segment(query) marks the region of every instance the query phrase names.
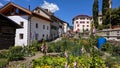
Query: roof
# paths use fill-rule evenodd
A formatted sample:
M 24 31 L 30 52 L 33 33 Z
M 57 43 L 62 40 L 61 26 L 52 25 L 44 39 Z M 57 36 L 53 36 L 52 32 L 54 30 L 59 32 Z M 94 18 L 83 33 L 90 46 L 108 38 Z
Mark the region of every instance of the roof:
M 39 9 L 46 13 L 46 14 L 50 16 L 54 14 L 46 9 L 42 8 L 39 6 L 37 7 L 33 10 L 33 11 L 37 9 Z
M 78 15 L 74 17 L 73 20 L 76 18 L 80 17 L 83 18 L 87 18 L 85 17 L 90 18 L 92 18 L 90 16 L 86 15 Z
M 8 23 L 6 24 L 13 26 L 11 27 L 19 28 L 23 28 L 15 22 L 5 16 L 1 14 L 0 15 L 0 23 Z
M 4 6 L 0 9 L 0 13 L 2 13 L 8 10 L 12 7 L 14 6 L 14 7 L 18 8 L 27 13 L 30 15 L 33 13 L 27 9 L 16 4 L 12 2 L 10 2 Z
M 42 8 L 39 6 L 37 7 L 32 11 L 34 11 L 36 9 L 40 9 L 41 10 L 51 17 L 58 20 L 62 23 L 63 23 L 63 22 L 68 24 L 68 23 L 60 19 L 54 15 L 55 14 L 51 12 L 46 9 Z
M 9 10 L 13 7 L 17 8 L 25 12 L 29 15 L 37 17 L 44 20 L 52 22 L 51 21 L 51 20 L 39 14 L 33 12 L 27 9 L 16 4 L 12 2 L 9 2 L 9 3 L 5 5 L 5 6 L 0 9 L 0 13 L 4 13 L 5 11 Z

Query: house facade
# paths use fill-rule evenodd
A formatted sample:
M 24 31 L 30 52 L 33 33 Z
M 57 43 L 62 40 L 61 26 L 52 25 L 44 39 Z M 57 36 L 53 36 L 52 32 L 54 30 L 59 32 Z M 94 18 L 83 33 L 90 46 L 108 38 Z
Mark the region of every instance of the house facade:
M 1 14 L 0 15 L 0 49 L 7 49 L 12 46 L 14 46 L 15 42 L 13 41 L 15 41 L 15 37 L 16 33 L 15 33 L 17 28 L 21 28 L 21 26 L 20 26 L 13 21 Z
M 40 14 L 30 11 L 29 10 L 22 7 L 11 2 L 9 3 L 2 8 L 1 7 L 0 13 L 5 14 L 3 15 L 9 16 L 7 17 L 14 21 L 18 24 L 22 26 L 23 28 L 18 29 L 16 30 L 15 45 L 22 45 L 20 46 L 25 45 L 29 45 L 32 41 L 37 40 L 37 41 L 42 40 L 43 37 L 46 41 L 50 36 L 50 23 L 52 22 L 48 15 L 43 12 L 44 13 L 40 12 L 42 13 Z
M 73 18 L 73 31 L 76 32 L 80 32 L 80 33 L 84 31 L 90 31 L 91 27 L 91 17 L 87 15 L 79 15 Z
M 64 28 L 64 33 L 65 33 L 70 30 L 69 25 L 67 22 L 62 23 L 64 24 L 63 30 Z
M 63 29 L 64 31 L 63 26 L 64 26 L 63 23 L 65 21 L 63 21 L 54 15 L 55 14 L 51 12 L 47 9 L 44 9 L 40 7 L 36 7 L 33 11 L 34 12 L 42 15 L 52 20 L 52 22 L 50 24 L 50 35 L 49 39 L 52 40 L 56 38 L 61 36 L 62 33 L 63 35 Z

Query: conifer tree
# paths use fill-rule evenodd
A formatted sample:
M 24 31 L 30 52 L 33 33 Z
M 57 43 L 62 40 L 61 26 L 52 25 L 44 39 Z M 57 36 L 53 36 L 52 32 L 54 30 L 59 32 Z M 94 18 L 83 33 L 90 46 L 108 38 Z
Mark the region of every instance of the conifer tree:
M 93 22 L 95 27 L 97 28 L 98 26 L 98 13 L 99 11 L 98 6 L 99 8 L 98 4 L 98 0 L 94 0 L 93 7 Z
M 110 6 L 109 1 L 110 0 L 102 0 L 102 12 L 103 24 L 105 26 L 109 24 L 110 24 L 110 13 L 111 11 L 109 7 Z

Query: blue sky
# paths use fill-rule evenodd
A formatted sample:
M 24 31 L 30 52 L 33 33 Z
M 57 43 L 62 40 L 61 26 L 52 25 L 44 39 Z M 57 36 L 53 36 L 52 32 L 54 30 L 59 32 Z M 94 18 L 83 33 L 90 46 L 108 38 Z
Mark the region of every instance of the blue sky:
M 74 17 L 81 14 L 92 16 L 92 9 L 93 1 L 95 0 L 0 0 L 0 7 L 6 4 L 11 1 L 23 7 L 28 8 L 29 4 L 31 6 L 31 10 L 32 10 L 36 7 L 39 6 L 43 6 L 46 1 L 48 4 L 53 4 L 51 5 L 57 6 L 57 11 L 54 12 L 55 16 L 56 16 L 61 19 L 67 22 L 71 25 L 72 25 L 72 21 L 73 17 Z M 120 6 L 120 0 L 112 0 L 112 8 L 115 8 Z M 102 2 L 101 4 L 102 0 L 99 0 L 99 9 L 100 11 L 102 6 Z M 56 9 L 55 7 L 54 11 Z

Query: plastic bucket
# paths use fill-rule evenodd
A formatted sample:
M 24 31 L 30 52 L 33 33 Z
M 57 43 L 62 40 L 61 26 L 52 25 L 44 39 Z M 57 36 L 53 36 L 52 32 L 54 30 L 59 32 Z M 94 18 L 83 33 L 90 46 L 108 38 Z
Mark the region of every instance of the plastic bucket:
M 106 39 L 104 38 L 98 38 L 98 46 L 96 47 L 101 48 L 102 45 L 106 43 Z

